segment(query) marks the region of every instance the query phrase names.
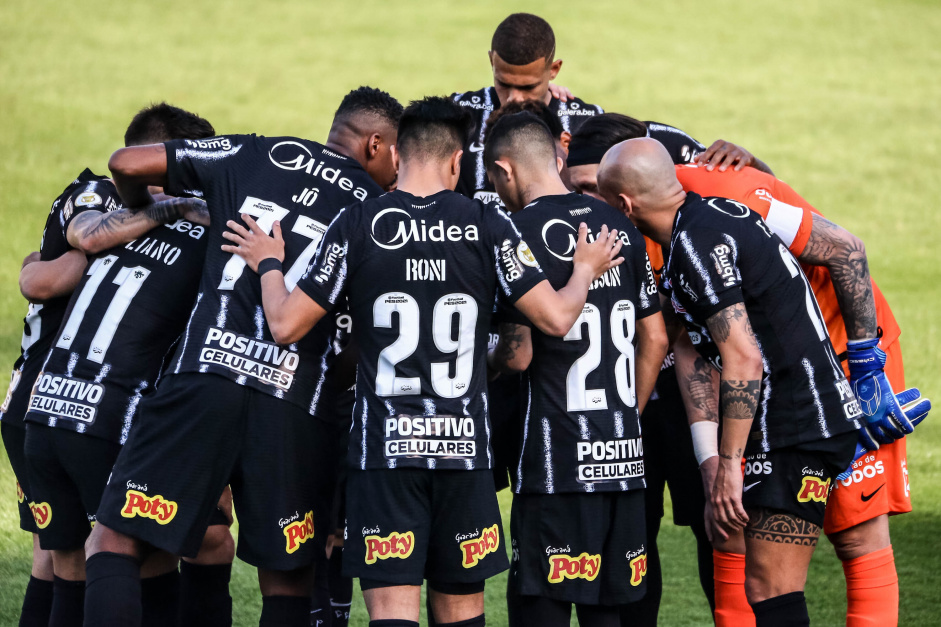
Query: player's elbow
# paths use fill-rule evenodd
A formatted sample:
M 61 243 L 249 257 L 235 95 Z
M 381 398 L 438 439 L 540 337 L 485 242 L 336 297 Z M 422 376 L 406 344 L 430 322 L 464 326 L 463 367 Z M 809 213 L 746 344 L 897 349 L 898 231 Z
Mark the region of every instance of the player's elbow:
M 529 345 L 524 345 L 517 349 L 513 357 L 503 363 L 502 371 L 509 374 L 517 374 L 526 371 L 530 366 L 532 359 L 532 347 Z
M 305 333 L 298 325 L 293 324 L 289 321 L 285 320 L 281 317 L 276 318 L 268 318 L 268 324 L 273 340 L 280 345 L 287 345 L 292 344 L 302 339 Z
M 19 274 L 19 289 L 24 298 L 29 302 L 35 304 L 39 304 L 44 302 L 52 297 L 51 290 L 41 281 L 36 280 L 32 272 L 29 272 L 27 267 Z
M 547 312 L 547 315 L 541 320 L 536 323 L 540 330 L 547 335 L 560 338 L 565 336 L 571 329 L 577 319 L 572 319 L 560 312 Z
M 132 153 L 132 149 L 127 147 L 116 150 L 111 156 L 108 163 L 108 167 L 112 174 L 116 178 L 132 178 L 134 174 L 134 161 L 131 157 Z

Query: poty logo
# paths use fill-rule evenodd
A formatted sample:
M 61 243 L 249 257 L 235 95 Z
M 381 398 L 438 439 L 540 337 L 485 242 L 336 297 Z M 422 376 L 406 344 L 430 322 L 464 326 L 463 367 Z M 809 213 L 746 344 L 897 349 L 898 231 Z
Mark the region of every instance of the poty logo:
M 814 501 L 826 504 L 828 496 L 830 484 L 830 478 L 825 481 L 817 477 L 811 476 L 804 476 L 802 480 L 802 487 L 797 497 L 799 502 L 807 502 Z
M 479 561 L 489 554 L 496 552 L 499 547 L 499 533 L 498 524 L 494 525 L 483 530 L 479 538 L 466 540 L 460 543 L 460 548 L 462 552 L 463 558 L 462 564 L 464 568 L 471 568 L 478 564 Z
M 559 583 L 566 579 L 574 579 L 579 578 L 591 581 L 597 578 L 600 571 L 601 556 L 583 553 L 576 557 L 562 554 L 549 556 L 550 572 L 547 580 L 551 583 Z
M 306 512 L 305 519 L 293 522 L 283 528 L 283 533 L 286 539 L 286 553 L 291 554 L 298 550 L 301 544 L 314 537 L 315 533 L 313 518 L 313 511 Z
M 376 535 L 365 536 L 364 540 L 366 547 L 365 564 L 374 564 L 377 560 L 393 558 L 406 559 L 411 555 L 414 548 L 415 538 L 413 532 L 409 531 L 404 533 L 392 532 L 387 538 Z
M 397 208 L 388 208 L 379 212 L 373 219 L 371 225 L 371 237 L 376 244 L 385 250 L 395 250 L 400 248 L 410 241 L 423 242 L 429 241 L 434 242 L 456 242 L 466 239 L 470 241 L 480 241 L 476 225 L 469 225 L 462 227 L 455 225 L 445 226 L 443 220 L 439 220 L 437 224 L 427 225 L 425 220 L 415 221 L 407 211 Z M 389 239 L 384 236 L 377 236 L 377 225 L 381 231 L 383 226 L 388 226 L 390 222 L 386 217 L 398 219 L 394 235 Z
M 166 500 L 160 495 L 149 496 L 136 490 L 128 490 L 126 494 L 126 501 L 121 513 L 121 517 L 130 518 L 138 516 L 154 520 L 161 525 L 166 525 L 174 518 L 177 511 L 177 502 Z
M 645 553 L 630 560 L 629 564 L 631 569 L 631 575 L 630 584 L 633 586 L 637 586 L 641 584 L 647 572 L 647 554 Z
M 45 529 L 50 524 L 52 515 L 51 508 L 49 504 L 45 502 L 39 503 L 30 502 L 29 507 L 33 516 L 36 526 L 40 529 Z
M 25 495 L 19 482 L 17 480 L 16 485 L 16 489 L 17 499 L 18 503 L 23 503 L 25 499 Z

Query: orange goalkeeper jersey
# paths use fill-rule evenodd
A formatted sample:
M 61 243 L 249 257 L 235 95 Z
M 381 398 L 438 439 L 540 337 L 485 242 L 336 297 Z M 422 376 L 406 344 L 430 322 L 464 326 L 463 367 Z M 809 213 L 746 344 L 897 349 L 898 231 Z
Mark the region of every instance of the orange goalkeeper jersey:
M 760 215 L 797 258 L 802 253 L 809 239 L 812 228 L 813 214 L 822 215 L 789 186 L 771 175 L 749 167 L 737 172 L 731 169 L 721 172 L 717 169 L 711 171 L 697 165 L 678 165 L 675 170 L 684 190 L 704 196 L 718 196 L 741 202 Z M 847 334 L 828 269 L 822 266 L 810 266 L 802 264 L 817 300 L 836 352 L 840 354 L 846 351 Z M 901 332 L 888 304 L 874 281 L 873 287 L 878 323 L 883 332 L 881 346 L 885 348 L 895 342 Z

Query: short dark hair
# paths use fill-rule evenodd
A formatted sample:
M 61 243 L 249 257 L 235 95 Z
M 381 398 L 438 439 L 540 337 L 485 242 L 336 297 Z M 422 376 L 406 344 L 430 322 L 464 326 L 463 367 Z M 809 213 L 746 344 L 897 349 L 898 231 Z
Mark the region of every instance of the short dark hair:
M 445 160 L 466 145 L 473 126 L 473 120 L 470 113 L 447 97 L 434 96 L 410 102 L 399 120 L 398 129 L 397 150 L 403 159 Z
M 484 160 L 485 166 L 488 170 L 492 168 L 495 162 L 511 153 L 519 153 L 523 151 L 530 153 L 543 152 L 547 157 L 556 155 L 554 142 L 549 128 L 545 122 L 531 112 L 525 111 L 503 116 L 491 129 L 484 150 Z
M 335 113 L 335 120 L 344 120 L 359 114 L 373 115 L 383 120 L 393 127 L 396 127 L 403 112 L 403 108 L 399 101 L 386 92 L 372 87 L 362 86 L 346 94 Z
M 581 165 L 600 163 L 602 155 L 613 146 L 625 140 L 645 137 L 649 134 L 647 128 L 643 122 L 629 116 L 616 113 L 605 113 L 587 118 L 573 135 L 569 148 L 569 155 L 567 161 L 569 167 Z
M 523 101 L 516 101 L 505 104 L 491 114 L 487 121 L 487 128 L 485 132 L 485 142 L 490 135 L 492 127 L 497 124 L 502 117 L 526 111 L 534 115 L 544 122 L 555 140 L 559 140 L 564 130 L 561 120 L 547 105 L 540 101 L 534 100 L 527 100 Z
M 540 59 L 546 59 L 547 64 L 553 60 L 555 52 L 555 40 L 554 33 L 550 25 L 543 18 L 527 13 L 515 13 L 510 15 L 499 24 L 492 37 L 491 50 L 499 55 L 502 60 L 511 65 L 526 65 Z
M 144 108 L 135 115 L 128 127 L 125 134 L 125 146 L 131 146 L 165 142 L 176 139 L 202 139 L 215 136 L 216 132 L 213 127 L 208 121 L 196 114 L 171 105 L 165 102 L 161 102 Z

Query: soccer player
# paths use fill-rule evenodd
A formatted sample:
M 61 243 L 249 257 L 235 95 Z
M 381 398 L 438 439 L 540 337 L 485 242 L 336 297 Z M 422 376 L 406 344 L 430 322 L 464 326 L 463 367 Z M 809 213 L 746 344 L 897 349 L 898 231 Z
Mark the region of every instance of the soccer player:
M 741 172 L 710 170 L 697 166 L 677 167 L 677 176 L 684 189 L 705 196 L 721 196 L 741 202 L 763 218 L 803 266 L 837 353 L 858 361 L 857 354 L 867 355 L 877 346 L 886 354 L 884 373 L 893 389 L 904 390 L 905 384 L 898 325 L 884 296 L 870 277 L 864 244 L 855 236 L 827 220 L 784 182 L 749 167 Z M 847 626 L 897 625 L 899 588 L 889 531 L 888 516 L 911 511 L 904 438 L 878 445 L 878 438 L 873 437 L 878 448 L 860 457 L 859 450 L 849 476 L 833 483 L 823 528 L 843 563 L 847 586 Z M 723 578 L 736 584 L 717 609 L 717 617 L 727 615 L 730 626 L 749 619 L 742 586 L 745 576 L 741 537 L 722 542 L 729 550 L 716 552 L 716 558 L 727 568 Z M 746 477 L 759 481 L 768 468 L 761 459 L 746 462 Z M 711 470 L 704 474 L 713 476 L 719 459 L 710 457 Z M 856 382 L 852 360 L 848 369 L 851 383 Z
M 717 524 L 727 533 L 745 530 L 746 594 L 759 626 L 810 625 L 803 590 L 809 563 L 819 535 L 830 484 L 852 461 L 862 412 L 836 356 L 809 285 L 796 260 L 764 222 L 739 202 L 684 193 L 668 152 L 655 140 L 640 138 L 620 143 L 605 155 L 599 170 L 599 189 L 648 236 L 669 249 L 662 287 L 689 331 L 701 338 L 696 350 L 721 371 L 720 392 L 722 431 L 712 503 Z M 743 491 L 742 457 L 760 456 L 774 469 Z
M 87 264 L 86 256 L 136 238 L 159 225 L 179 219 L 177 211 L 159 203 L 135 212 L 125 209 L 111 181 L 86 169 L 54 201 L 47 218 L 39 251 L 26 258 L 19 279 L 21 291 L 30 303 L 24 326 L 21 354 L 14 367 L 6 398 L 0 410 L 0 423 L 4 444 L 16 476 L 21 528 L 34 534 L 34 566 L 21 611 L 20 625 L 47 625 L 52 605 L 53 591 L 52 555 L 40 550 L 37 524 L 48 524 L 49 509 L 31 496 L 24 450 L 25 432 L 24 418 L 32 388 L 59 329 L 72 292 L 81 280 Z M 197 139 L 214 134 L 212 125 L 198 116 L 163 102 L 141 110 L 130 123 L 125 134 L 125 145 L 139 145 L 157 139 L 186 138 Z
M 164 379 L 154 395 L 141 404 L 139 424 L 120 455 L 101 503 L 87 549 L 86 625 L 140 624 L 139 560 L 154 547 L 182 556 L 195 555 L 223 487 L 231 485 L 240 524 L 237 556 L 258 568 L 263 601 L 261 625 L 307 625 L 310 620 L 311 564 L 323 557 L 337 453 L 321 393 L 332 353 L 332 320 L 296 341 L 280 345 L 274 342 L 262 308 L 260 282 L 254 272 L 246 272 L 243 258 L 221 251 L 226 221 L 243 218 L 257 229 L 271 229 L 276 221 L 284 224 L 287 243 L 282 287 L 292 290 L 308 266 L 327 226 L 344 205 L 380 194 L 396 180 L 392 152 L 401 105 L 385 92 L 363 86 L 347 95 L 339 106 L 325 145 L 293 137 L 268 138 L 251 135 L 229 135 L 201 141 L 176 141 L 116 151 L 109 164 L 123 198 L 132 206 L 149 201 L 148 185 L 162 186 L 170 195 L 199 195 L 208 202 L 209 244 L 196 303 Z
M 569 625 L 572 604 L 576 605 L 580 625 L 619 625 L 618 606 L 644 596 L 647 553 L 644 529 L 644 468 L 640 413 L 655 384 L 668 344 L 655 283 L 642 237 L 624 216 L 602 201 L 568 192 L 559 174 L 560 163 L 546 124 L 526 112 L 502 118 L 491 127 L 484 154 L 488 172 L 522 236 L 535 243 L 533 253 L 554 286 L 561 286 L 571 273 L 571 236 L 583 220 L 594 233 L 605 224 L 617 227 L 622 236 L 624 263 L 593 282 L 582 314 L 563 339 L 547 336 L 519 319 L 500 323 L 501 341 L 491 355 L 491 364 L 498 370 L 526 371 L 527 402 L 523 427 L 524 440 L 516 478 L 511 522 L 513 551 L 508 598 L 511 625 Z
M 80 625 L 83 615 L 85 560 L 84 545 L 116 457 L 131 432 L 138 402 L 151 393 L 158 380 L 164 358 L 184 328 L 195 296 L 206 247 L 205 229 L 181 218 L 123 246 L 114 247 L 93 257 L 83 280 L 71 297 L 65 316 L 29 400 L 25 446 L 32 496 L 48 514 L 38 532 L 42 549 L 52 551 L 55 576 L 55 593 L 50 623 L 54 625 Z M 171 559 L 169 572 L 159 582 L 149 581 L 151 590 L 175 587 L 176 563 Z M 177 608 L 171 603 L 148 608 L 169 622 L 176 620 Z M 172 199 L 162 203 L 172 206 L 205 204 L 197 199 Z
M 344 551 L 345 573 L 359 577 L 373 627 L 414 627 L 418 625 L 421 583 L 428 580 L 436 624 L 482 627 L 484 580 L 508 567 L 491 469 L 490 429 L 485 388 L 487 332 L 497 292 L 549 334 L 564 335 L 581 312 L 591 282 L 616 264 L 621 242 L 605 228 L 595 243 L 587 244 L 587 227 L 580 230 L 573 277 L 561 291 L 554 291 L 506 215 L 451 191 L 459 178 L 462 148 L 472 120 L 448 98 L 432 97 L 409 104 L 398 126 L 399 183 L 396 191 L 345 209 L 331 225 L 309 273 L 290 294 L 281 280 L 282 230 L 275 226 L 273 239 L 249 222 L 247 229 L 230 220 L 227 250 L 241 256 L 261 274 L 265 313 L 277 341 L 282 344 L 299 340 L 345 296 L 349 297 L 354 335 L 359 348 L 357 396 L 349 455 L 347 498 L 348 539 Z
M 662 593 L 662 567 L 657 539 L 664 512 L 664 489 L 670 487 L 674 524 L 689 527 L 696 539 L 698 571 L 702 589 L 712 609 L 715 605 L 713 550 L 704 521 L 706 501 L 702 475 L 696 463 L 686 411 L 677 381 L 674 352 L 672 348 L 663 363 L 654 392 L 641 417 L 645 451 L 645 497 L 647 537 L 647 594 L 643 599 L 622 608 L 623 625 L 656 625 Z M 597 186 L 598 165 L 605 152 L 612 146 L 624 140 L 649 136 L 661 142 L 677 165 L 689 163 L 690 145 L 677 135 L 649 129 L 646 123 L 618 113 L 607 113 L 590 118 L 573 136 L 568 157 L 570 188 L 584 195 L 602 199 Z M 648 238 L 646 244 L 655 278 L 659 283 L 664 257 L 661 246 Z M 687 374 L 691 377 L 698 376 L 712 382 L 714 370 L 700 358 L 697 369 Z

